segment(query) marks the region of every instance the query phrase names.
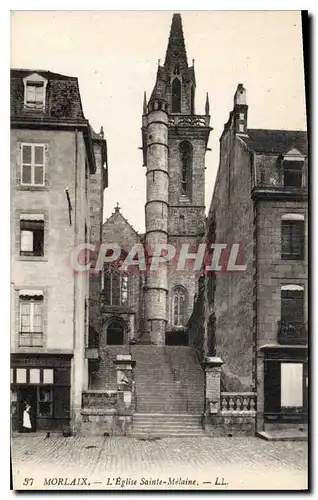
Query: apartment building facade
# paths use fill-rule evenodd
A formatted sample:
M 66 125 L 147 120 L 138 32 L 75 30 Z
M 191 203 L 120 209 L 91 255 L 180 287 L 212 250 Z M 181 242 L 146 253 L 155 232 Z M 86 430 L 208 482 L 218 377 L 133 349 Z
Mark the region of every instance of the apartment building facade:
M 60 430 L 71 426 L 74 430 L 79 422 L 82 403 L 82 391 L 88 385 L 88 361 L 85 355 L 85 348 L 88 343 L 89 319 L 89 273 L 74 272 L 71 262 L 71 252 L 79 244 L 91 241 L 92 209 L 96 195 L 100 199 L 103 185 L 90 195 L 91 180 L 105 178 L 106 146 L 103 136 L 94 134 L 83 112 L 77 78 L 40 70 L 11 70 L 11 315 L 11 376 L 12 430 L 21 430 L 23 410 L 26 402 L 30 405 L 32 430 Z
M 308 302 L 307 272 L 308 266 L 307 240 L 308 230 L 308 158 L 307 133 L 303 131 L 249 129 L 247 125 L 248 106 L 244 86 L 239 84 L 235 93 L 233 108 L 220 139 L 220 161 L 206 227 L 206 243 L 240 244 L 240 248 L 237 263 L 246 265 L 246 270 L 239 272 L 226 272 L 224 265 L 220 271 L 206 273 L 190 323 L 193 330 L 195 322 L 200 349 L 206 354 L 219 356 L 223 361 L 221 381 L 221 391 L 254 393 L 257 399 L 256 430 L 260 433 L 282 428 L 301 427 L 307 420 L 308 364 L 307 306 Z

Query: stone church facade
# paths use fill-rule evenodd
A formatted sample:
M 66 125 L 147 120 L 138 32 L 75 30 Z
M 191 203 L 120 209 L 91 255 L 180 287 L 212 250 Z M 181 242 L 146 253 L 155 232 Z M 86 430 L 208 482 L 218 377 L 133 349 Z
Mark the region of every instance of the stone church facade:
M 145 221 L 146 231 L 144 235 L 138 235 L 121 213 L 118 207 L 103 225 L 103 242 L 117 243 L 126 255 L 134 243 L 143 243 L 150 260 L 155 244 L 172 244 L 179 255 L 182 244 L 187 244 L 188 252 L 195 251 L 205 232 L 205 157 L 210 130 L 210 123 L 208 96 L 203 116 L 195 113 L 195 98 L 196 86 L 194 66 L 188 64 L 180 14 L 174 14 L 164 64 L 159 64 L 154 88 L 148 101 L 145 92 L 142 121 L 142 140 L 143 166 L 146 170 L 147 186 L 147 196 L 145 208 Z M 183 271 L 177 269 L 174 260 L 156 272 L 150 272 L 143 276 L 121 276 L 115 271 L 116 276 L 105 272 L 102 278 L 102 335 L 107 344 L 125 344 L 131 342 L 148 341 L 157 345 L 188 345 L 186 326 L 192 311 L 194 298 L 198 283 L 198 275 L 187 265 Z M 118 332 L 117 338 L 115 333 L 116 327 Z

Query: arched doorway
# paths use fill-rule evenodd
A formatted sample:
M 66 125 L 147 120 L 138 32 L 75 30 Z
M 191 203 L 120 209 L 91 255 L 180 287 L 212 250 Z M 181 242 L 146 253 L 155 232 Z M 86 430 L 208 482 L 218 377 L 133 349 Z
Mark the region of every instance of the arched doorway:
M 117 319 L 113 319 L 115 320 L 111 320 L 107 327 L 106 335 L 107 345 L 123 345 L 124 343 L 124 326 L 122 322 Z

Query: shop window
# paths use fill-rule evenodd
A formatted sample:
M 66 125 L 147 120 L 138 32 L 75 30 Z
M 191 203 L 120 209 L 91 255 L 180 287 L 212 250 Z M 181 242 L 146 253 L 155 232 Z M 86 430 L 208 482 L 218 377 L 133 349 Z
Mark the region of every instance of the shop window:
M 43 369 L 43 383 L 46 384 L 53 384 L 53 376 L 54 370 L 52 369 Z
M 38 405 L 38 413 L 40 417 L 50 417 L 53 415 L 52 394 L 52 388 L 50 387 L 38 387 L 39 391 L 38 396 L 39 396 Z
M 30 385 L 31 384 L 39 384 L 40 382 L 40 369 L 30 369 L 29 374 Z
M 54 384 L 69 385 L 70 383 L 70 370 L 66 368 L 56 368 L 54 371 Z
M 26 369 L 22 368 L 17 368 L 16 371 L 16 383 L 26 383 Z
M 280 421 L 284 422 L 303 421 L 306 419 L 307 407 L 307 389 L 306 385 L 307 375 L 307 364 L 300 361 L 282 361 L 269 357 L 265 359 L 264 368 L 264 411 L 266 421 L 271 422 Z
M 296 410 L 303 407 L 303 365 L 300 363 L 281 363 L 281 407 L 287 410 L 292 409 Z

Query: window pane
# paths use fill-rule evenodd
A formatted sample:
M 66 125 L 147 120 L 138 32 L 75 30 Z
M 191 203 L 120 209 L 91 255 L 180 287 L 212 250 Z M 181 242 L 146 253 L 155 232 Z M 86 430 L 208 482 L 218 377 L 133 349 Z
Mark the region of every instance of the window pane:
M 32 147 L 29 145 L 23 145 L 22 150 L 22 163 L 25 164 L 29 164 L 30 166 L 32 159 L 31 160 L 32 151 Z
M 55 369 L 54 376 L 54 383 L 57 384 L 61 384 L 70 385 L 70 370 L 66 368 L 67 369 L 58 368 L 60 369 Z
M 53 384 L 53 374 L 54 370 L 52 369 L 43 369 L 43 383 L 48 384 Z
M 21 369 L 17 368 L 16 371 L 16 383 L 26 383 L 26 369 L 22 368 Z
M 35 86 L 33 85 L 27 85 L 26 90 L 27 90 L 27 94 L 26 98 L 27 102 L 35 102 Z
M 43 165 L 44 161 L 44 150 L 43 146 L 35 146 L 34 148 L 35 160 L 34 160 L 36 165 Z
M 30 369 L 30 383 L 37 384 L 41 383 L 40 382 L 40 370 L 38 369 Z
M 120 275 L 115 273 L 112 276 L 112 305 L 116 305 L 119 306 L 120 304 Z
M 52 398 L 51 389 L 50 387 L 40 387 L 39 390 L 39 400 L 42 402 L 51 402 Z
M 43 103 L 44 94 L 44 90 L 43 86 L 36 86 L 35 89 L 35 99 L 36 103 Z
M 31 179 L 32 181 L 31 174 L 31 166 L 23 165 L 22 170 L 22 183 L 27 184 L 31 184 Z
M 35 168 L 34 166 L 34 184 L 43 185 L 44 181 L 43 174 L 44 174 L 44 170 L 43 166 L 39 167 L 40 166 L 36 166 Z
M 109 273 L 105 273 L 104 276 L 104 291 L 106 304 L 110 305 L 111 303 L 111 276 Z
M 52 403 L 48 402 L 39 402 L 39 415 L 42 417 L 47 417 L 52 416 Z
M 303 365 L 300 363 L 281 363 L 281 406 L 286 408 L 287 407 L 303 407 Z
M 32 252 L 33 250 L 33 233 L 32 231 L 28 231 L 22 230 L 21 233 L 21 241 L 20 250 L 26 252 Z

